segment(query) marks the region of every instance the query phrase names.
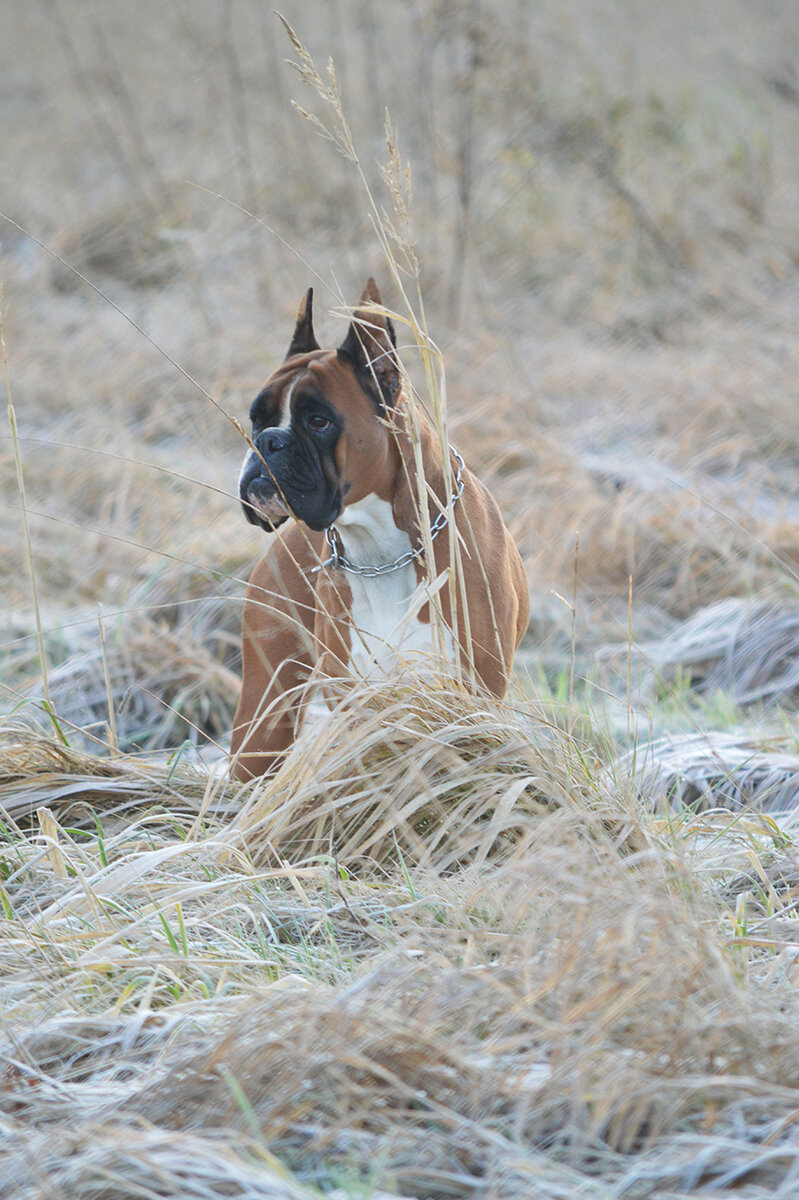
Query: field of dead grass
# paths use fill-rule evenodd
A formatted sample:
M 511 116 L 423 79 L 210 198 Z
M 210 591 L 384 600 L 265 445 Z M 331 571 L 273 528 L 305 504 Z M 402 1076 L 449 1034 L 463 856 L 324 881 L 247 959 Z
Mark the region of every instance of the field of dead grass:
M 330 117 L 282 60 L 296 55 L 277 20 L 250 0 L 163 5 L 42 0 L 9 13 L 2 38 L 4 172 L 0 249 L 10 423 L 0 442 L 0 544 L 4 602 L 0 620 L 0 1189 L 8 1198 L 553 1198 L 795 1197 L 799 1188 L 799 1072 L 797 782 L 799 487 L 799 166 L 796 159 L 799 29 L 788 7 L 764 1 L 663 5 L 584 0 L 555 5 L 427 0 L 390 7 L 354 0 L 285 9 L 320 63 L 332 54 L 366 183 L 390 211 L 375 160 L 385 161 L 382 108 L 387 104 L 413 175 L 412 225 L 429 328 L 447 363 L 448 435 L 495 492 L 529 570 L 533 614 L 506 704 L 476 700 L 455 686 L 362 689 L 305 732 L 274 779 L 241 787 L 216 772 L 238 693 L 240 596 L 262 538 L 243 522 L 234 496 L 248 403 L 285 350 L 298 297 L 314 282 L 323 342 L 343 335 L 343 312 L 371 273 L 397 306 L 358 172 L 290 104 Z

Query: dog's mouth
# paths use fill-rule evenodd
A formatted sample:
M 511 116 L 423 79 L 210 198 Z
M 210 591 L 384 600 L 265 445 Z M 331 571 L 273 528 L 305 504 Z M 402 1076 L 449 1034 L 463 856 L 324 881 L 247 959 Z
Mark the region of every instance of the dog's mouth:
M 331 495 L 327 480 L 320 471 L 316 472 L 303 461 L 286 464 L 279 462 L 279 473 L 268 464 L 254 461 L 252 453 L 245 462 L 239 484 L 239 494 L 244 514 L 248 522 L 270 533 L 293 517 L 315 531 L 325 530 L 335 519 L 342 507 L 340 487 Z
M 290 516 L 287 506 L 278 494 L 267 497 L 261 496 L 250 490 L 247 497 L 247 502 L 254 511 L 261 517 L 267 520 L 273 521 Z
M 261 480 L 256 480 L 243 490 L 242 501 L 246 517 L 251 523 L 259 524 L 268 531 L 272 531 L 287 520 L 291 514 L 285 501 L 270 482 L 266 487 Z

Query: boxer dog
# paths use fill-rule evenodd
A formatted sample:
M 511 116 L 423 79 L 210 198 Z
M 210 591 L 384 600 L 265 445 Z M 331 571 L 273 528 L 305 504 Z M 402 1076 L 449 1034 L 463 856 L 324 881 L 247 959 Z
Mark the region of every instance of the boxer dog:
M 335 350 L 321 350 L 313 333 L 311 288 L 302 302 L 286 359 L 267 381 L 251 406 L 252 438 L 240 477 L 240 496 L 246 520 L 277 536 L 252 573 L 243 613 L 243 682 L 231 742 L 234 776 L 243 781 L 267 773 L 277 765 L 297 734 L 311 677 L 374 676 L 426 663 L 443 644 L 434 634 L 430 616 L 431 580 L 443 618 L 446 655 L 474 687 L 500 698 L 505 693 L 514 653 L 529 618 L 528 586 L 520 556 L 492 496 L 449 447 L 450 489 L 448 493 L 441 447 L 423 413 L 416 411 L 416 429 L 401 394 L 401 377 L 392 322 L 384 315 L 375 281 L 370 278 L 343 343 Z M 420 518 L 415 454 L 420 454 L 428 495 L 432 564 L 426 562 Z M 459 555 L 454 587 L 450 567 Z

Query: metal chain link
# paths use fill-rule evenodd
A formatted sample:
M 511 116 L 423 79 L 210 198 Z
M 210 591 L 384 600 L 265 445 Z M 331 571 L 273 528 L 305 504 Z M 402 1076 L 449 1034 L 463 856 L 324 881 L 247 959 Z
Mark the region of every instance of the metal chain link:
M 328 559 L 312 570 L 314 574 L 323 568 L 334 567 L 369 578 L 380 576 L 400 569 L 421 555 L 423 548 L 411 549 L 392 562 L 373 566 L 364 566 L 353 563 L 338 549 L 344 545 L 339 530 L 332 524 L 325 532 L 327 541 L 332 553 Z M 456 459 L 458 464 L 451 504 L 453 509 L 464 490 L 463 472 L 466 466 L 462 457 L 450 444 L 449 449 Z M 448 522 L 450 514 L 445 510 L 438 513 L 430 527 L 431 541 L 435 538 Z

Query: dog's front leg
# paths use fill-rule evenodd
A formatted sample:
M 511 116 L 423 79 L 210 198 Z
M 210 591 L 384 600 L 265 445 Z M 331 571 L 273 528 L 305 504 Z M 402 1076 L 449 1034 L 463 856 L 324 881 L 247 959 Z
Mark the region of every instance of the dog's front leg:
M 303 701 L 305 684 L 316 658 L 314 632 L 314 593 L 291 548 L 278 541 L 257 565 L 252 575 L 245 600 L 242 628 L 242 687 L 231 740 L 232 775 L 239 780 L 247 780 L 275 771 L 295 737 Z

